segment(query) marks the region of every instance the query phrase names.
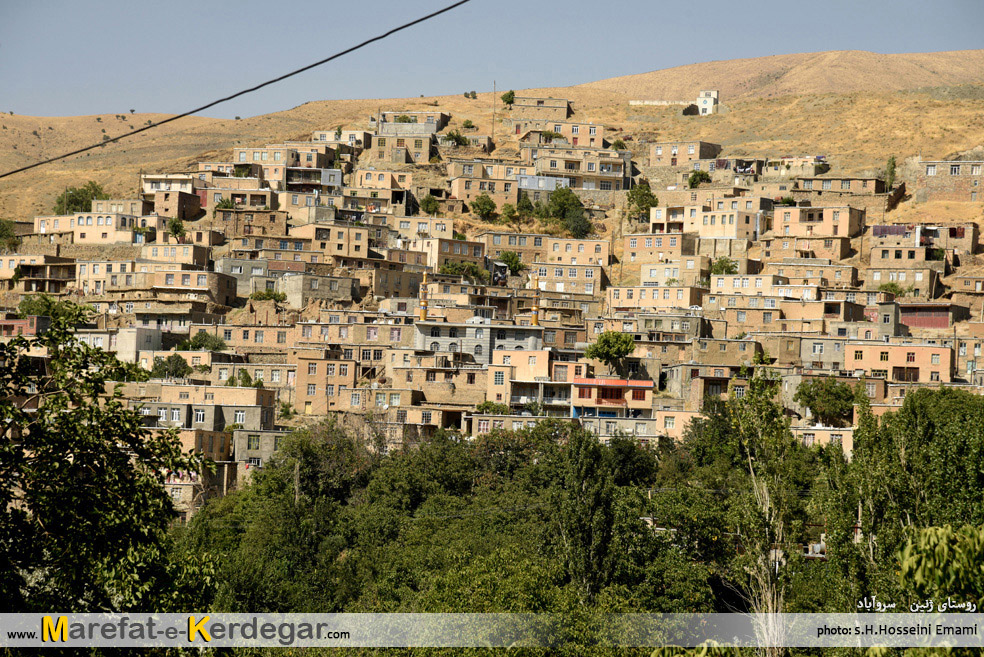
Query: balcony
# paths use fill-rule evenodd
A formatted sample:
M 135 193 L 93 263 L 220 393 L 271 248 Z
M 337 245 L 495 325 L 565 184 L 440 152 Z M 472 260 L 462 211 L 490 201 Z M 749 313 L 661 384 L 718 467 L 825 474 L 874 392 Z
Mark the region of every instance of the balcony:
M 595 398 L 594 401 L 597 405 L 602 406 L 627 406 L 627 401 L 623 398 Z

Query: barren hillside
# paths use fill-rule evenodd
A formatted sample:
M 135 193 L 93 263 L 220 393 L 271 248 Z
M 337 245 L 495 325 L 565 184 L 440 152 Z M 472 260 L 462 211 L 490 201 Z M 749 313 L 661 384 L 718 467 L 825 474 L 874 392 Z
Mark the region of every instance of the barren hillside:
M 984 51 L 902 55 L 838 52 L 707 63 L 564 88 L 527 90 L 520 92 L 568 97 L 573 101 L 577 119 L 604 123 L 636 150 L 638 159 L 645 164 L 645 147 L 639 140 L 698 138 L 723 144 L 726 154 L 826 153 L 838 169 L 855 172 L 878 170 L 889 155 L 938 157 L 984 145 Z M 140 171 L 184 170 L 197 159 L 226 157 L 236 145 L 309 138 L 310 131 L 343 125 L 368 127 L 368 117 L 379 108 L 420 109 L 438 107 L 453 114 L 452 129 L 470 118 L 481 135 L 492 131 L 492 106 L 496 106 L 496 138 L 505 153 L 511 149 L 500 121 L 508 113 L 491 93 L 483 93 L 474 101 L 459 96 L 310 102 L 283 112 L 237 120 L 191 117 L 63 162 L 0 180 L 0 216 L 23 220 L 50 210 L 56 195 L 66 187 L 95 179 L 116 195 L 133 195 Z M 135 129 L 160 115 L 128 114 L 53 118 L 0 115 L 0 172 Z M 725 111 L 713 117 L 682 117 L 676 107 L 629 107 L 629 98 L 692 97 L 702 88 L 720 88 Z
M 604 80 L 574 87 L 620 94 L 635 99 L 690 99 L 695 97 L 694 84 L 699 84 L 701 89 L 718 89 L 725 99 L 774 97 L 783 95 L 894 91 L 916 88 L 984 83 L 984 50 L 929 53 L 881 54 L 864 51 L 831 51 L 701 63 Z

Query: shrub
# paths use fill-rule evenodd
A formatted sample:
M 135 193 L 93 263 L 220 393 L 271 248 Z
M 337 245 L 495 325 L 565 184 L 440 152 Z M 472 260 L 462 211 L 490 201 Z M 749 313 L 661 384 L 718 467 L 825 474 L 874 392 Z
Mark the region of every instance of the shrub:
M 268 290 L 263 290 L 254 292 L 250 295 L 250 299 L 257 300 L 273 300 L 277 302 L 282 302 L 286 301 L 286 295 L 285 293 L 267 289 Z

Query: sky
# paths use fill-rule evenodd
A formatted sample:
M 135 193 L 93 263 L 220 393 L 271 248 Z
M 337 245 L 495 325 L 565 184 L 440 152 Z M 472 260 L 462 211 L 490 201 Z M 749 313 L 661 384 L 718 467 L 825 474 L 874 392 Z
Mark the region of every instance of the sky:
M 469 4 L 318 68 L 204 112 L 213 117 L 253 116 L 286 109 L 314 100 L 458 94 L 469 90 L 514 89 L 568 85 L 706 61 L 831 50 L 867 50 L 882 53 L 923 52 L 984 48 L 984 0 L 827 0 L 823 2 L 708 0 L 669 3 L 656 0 L 472 0 Z M 361 0 L 292 0 L 288 2 L 201 0 L 98 0 L 0 0 L 0 111 L 35 116 L 57 116 L 136 112 L 179 113 L 306 65 L 442 7 L 453 0 Z

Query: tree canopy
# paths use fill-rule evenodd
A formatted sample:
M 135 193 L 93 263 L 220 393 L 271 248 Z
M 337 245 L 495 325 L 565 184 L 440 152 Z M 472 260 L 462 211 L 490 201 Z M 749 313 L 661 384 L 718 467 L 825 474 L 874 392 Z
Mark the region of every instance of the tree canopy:
M 498 258 L 498 259 L 505 263 L 512 275 L 516 275 L 528 268 L 521 260 L 518 254 L 512 251 L 503 251 Z
M 194 370 L 181 355 L 175 353 L 165 357 L 155 357 L 151 376 L 158 379 L 175 378 L 185 378 Z
M 14 222 L 6 219 L 0 219 L 0 248 L 10 251 L 15 251 L 21 242 L 20 238 L 16 233 L 16 226 Z
M 440 207 L 438 200 L 432 194 L 427 194 L 420 200 L 420 210 L 427 215 L 434 215 L 439 211 Z
M 439 273 L 448 275 L 463 276 L 477 283 L 484 283 L 488 282 L 490 275 L 488 271 L 473 262 L 465 262 L 451 261 L 440 266 Z
M 542 205 L 541 214 L 546 218 L 556 220 L 576 239 L 584 238 L 592 232 L 593 228 L 590 221 L 586 218 L 583 204 L 574 192 L 566 187 L 560 187 L 549 193 L 546 204 Z
M 73 327 L 86 323 L 96 311 L 91 306 L 77 304 L 71 301 L 61 300 L 45 293 L 37 293 L 21 297 L 18 307 L 18 313 L 19 317 L 36 316 L 46 316 L 54 320 L 63 320 Z
M 0 346 L 0 386 L 6 392 L 0 399 L 0 462 L 0 495 L 5 513 L 0 514 L 0 607 L 5 612 L 48 611 L 178 611 L 208 601 L 212 572 L 207 560 L 174 550 L 169 528 L 176 511 L 163 485 L 165 473 L 175 471 L 203 473 L 205 465 L 200 456 L 184 455 L 175 432 L 145 430 L 141 415 L 122 400 L 121 392 L 106 383 L 136 378 L 136 367 L 119 362 L 112 354 L 76 340 L 69 315 L 57 317 L 47 332 L 31 340 L 19 336 Z M 50 357 L 43 368 L 28 352 L 46 351 Z
M 504 104 L 510 107 L 514 104 L 515 100 L 515 92 L 512 90 L 510 90 L 501 95 L 500 97 Z
M 189 340 L 182 341 L 177 349 L 184 351 L 223 351 L 227 349 L 227 345 L 224 340 L 213 334 L 200 330 Z
M 738 263 L 730 258 L 725 256 L 721 256 L 712 263 L 710 273 L 713 275 L 733 275 L 738 273 Z
M 613 371 L 620 371 L 625 358 L 635 350 L 635 342 L 631 335 L 615 331 L 605 331 L 599 335 L 596 341 L 585 350 L 585 357 L 598 360 L 605 364 Z
M 70 187 L 64 190 L 56 199 L 54 209 L 54 215 L 64 215 L 79 212 L 90 212 L 92 200 L 103 200 L 110 197 L 99 184 L 91 180 L 83 185 L 76 187 Z
M 473 213 L 484 220 L 489 220 L 495 213 L 497 208 L 493 199 L 486 194 L 481 194 L 471 201 L 470 208 Z
M 702 183 L 711 182 L 711 177 L 708 172 L 700 170 L 695 170 L 688 176 L 688 188 L 695 189 Z
M 644 215 L 648 217 L 650 208 L 654 207 L 658 204 L 658 200 L 652 192 L 648 181 L 643 179 L 630 189 L 628 193 L 629 210 L 637 216 Z
M 808 408 L 813 416 L 824 425 L 838 427 L 843 426 L 849 422 L 853 411 L 856 394 L 852 387 L 831 377 L 818 377 L 802 382 L 798 387 L 793 400 Z

